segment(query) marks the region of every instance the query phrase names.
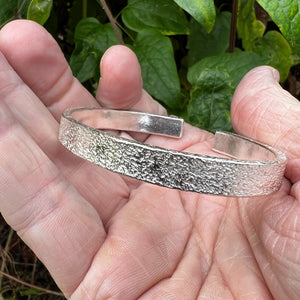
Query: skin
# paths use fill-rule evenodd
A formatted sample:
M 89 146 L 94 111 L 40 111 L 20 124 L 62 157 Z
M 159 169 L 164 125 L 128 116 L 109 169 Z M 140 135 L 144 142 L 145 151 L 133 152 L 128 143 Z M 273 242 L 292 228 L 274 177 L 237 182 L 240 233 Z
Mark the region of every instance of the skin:
M 259 67 L 249 72 L 237 87 L 232 104 L 232 120 L 235 130 L 240 134 L 281 149 L 287 154 L 288 160 L 285 176 L 280 190 L 269 196 L 246 198 L 227 198 L 176 191 L 139 182 L 117 175 L 77 158 L 62 147 L 57 140 L 60 115 L 67 107 L 90 106 L 102 106 L 123 109 L 141 110 L 153 113 L 166 114 L 165 110 L 142 89 L 141 71 L 135 55 L 125 46 L 115 46 L 107 51 L 101 62 L 101 79 L 96 99 L 74 78 L 58 46 L 49 34 L 37 24 L 26 21 L 15 21 L 2 28 L 0 35 L 0 210 L 7 222 L 33 250 L 47 267 L 68 299 L 221 299 L 300 299 L 300 129 L 299 125 L 300 103 L 278 85 L 278 73 L 270 67 Z M 186 124 L 182 139 L 178 140 L 163 137 L 138 135 L 134 138 L 153 144 L 178 150 L 211 155 L 212 135 Z

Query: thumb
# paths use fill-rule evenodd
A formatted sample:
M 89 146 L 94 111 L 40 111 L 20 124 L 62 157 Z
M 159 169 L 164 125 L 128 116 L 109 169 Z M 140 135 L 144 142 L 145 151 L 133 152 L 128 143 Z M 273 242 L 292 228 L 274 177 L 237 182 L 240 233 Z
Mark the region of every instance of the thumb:
M 239 134 L 247 136 L 285 151 L 289 158 L 300 158 L 300 126 L 299 122 L 300 112 L 300 102 L 280 86 L 279 82 L 279 74 L 274 68 L 263 66 L 254 69 L 247 74 L 242 80 L 237 88 L 233 98 L 231 113 L 233 127 Z

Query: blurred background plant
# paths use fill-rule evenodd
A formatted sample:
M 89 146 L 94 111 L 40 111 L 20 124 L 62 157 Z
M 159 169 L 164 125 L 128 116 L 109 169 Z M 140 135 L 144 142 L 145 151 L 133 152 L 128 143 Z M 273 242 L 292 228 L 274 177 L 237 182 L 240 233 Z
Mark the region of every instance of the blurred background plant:
M 72 0 L 68 1 L 50 0 L 0 0 L 0 27 L 13 19 L 25 18 L 38 22 L 46 28 L 58 42 L 74 74 L 86 87 L 91 93 L 95 93 L 100 76 L 99 63 L 104 52 L 111 46 L 117 44 L 125 44 L 135 52 L 141 65 L 145 89 L 168 109 L 169 113 L 178 115 L 194 125 L 213 132 L 217 130 L 232 130 L 230 119 L 230 104 L 235 89 L 242 77 L 251 69 L 260 65 L 270 65 L 279 70 L 281 78 L 280 84 L 299 99 L 300 89 L 299 77 L 300 71 L 300 17 L 298 0 L 201 0 L 106 0 Z M 10 229 L 2 225 L 0 232 L 2 250 L 0 254 L 0 299 L 59 299 L 60 295 L 50 277 L 34 255 L 17 237 Z M 5 224 L 3 219 L 0 224 Z M 11 260 L 9 253 L 13 256 Z

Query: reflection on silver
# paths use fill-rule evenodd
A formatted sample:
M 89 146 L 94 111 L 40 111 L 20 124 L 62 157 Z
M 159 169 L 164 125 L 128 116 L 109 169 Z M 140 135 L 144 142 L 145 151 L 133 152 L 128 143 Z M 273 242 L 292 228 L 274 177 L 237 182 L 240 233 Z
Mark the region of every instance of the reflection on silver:
M 230 133 L 219 132 L 215 134 L 213 150 L 231 157 L 227 158 L 214 157 L 183 152 L 166 149 L 111 135 L 99 129 L 107 129 L 142 132 L 180 138 L 183 120 L 176 117 L 170 117 L 138 112 L 110 110 L 109 109 L 73 108 L 65 111 L 62 116 L 60 125 L 59 140 L 69 150 L 80 157 L 111 171 L 147 182 L 170 188 L 207 194 L 244 197 L 269 194 L 279 189 L 283 177 L 286 161 L 284 153 L 271 147 L 261 144 L 249 139 Z

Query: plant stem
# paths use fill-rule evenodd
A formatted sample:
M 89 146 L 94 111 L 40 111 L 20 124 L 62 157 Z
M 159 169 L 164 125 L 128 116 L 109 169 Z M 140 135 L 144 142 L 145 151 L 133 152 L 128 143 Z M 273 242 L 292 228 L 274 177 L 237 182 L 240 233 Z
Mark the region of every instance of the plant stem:
M 116 24 L 116 22 L 105 0 L 100 0 L 102 6 L 110 22 L 117 37 L 120 43 L 120 44 L 124 45 L 124 42 L 118 28 Z
M 30 284 L 34 284 L 34 279 L 36 271 L 37 259 L 36 255 L 35 257 L 34 255 L 34 260 L 32 274 Z M 29 295 L 27 300 L 31 300 L 31 295 Z
M 6 264 L 5 261 L 5 253 L 6 255 L 9 251 L 9 248 L 11 243 L 14 232 L 12 229 L 10 229 L 6 242 L 3 255 L 2 260 L 3 258 L 0 270 L 0 291 L 2 287 L 2 282 L 3 278 L 2 273 L 4 270 Z
M 234 52 L 236 39 L 236 34 L 237 22 L 238 4 L 238 0 L 233 0 L 232 9 L 231 27 L 230 38 L 229 48 L 229 52 Z
M 87 18 L 87 0 L 82 0 L 82 16 L 83 18 Z
M 0 270 L 0 275 L 4 276 L 24 286 L 35 289 L 39 291 L 44 292 L 48 294 L 55 295 L 63 297 L 64 295 L 62 293 L 53 291 L 51 290 L 42 288 L 38 286 L 27 283 L 6 273 L 1 271 Z

